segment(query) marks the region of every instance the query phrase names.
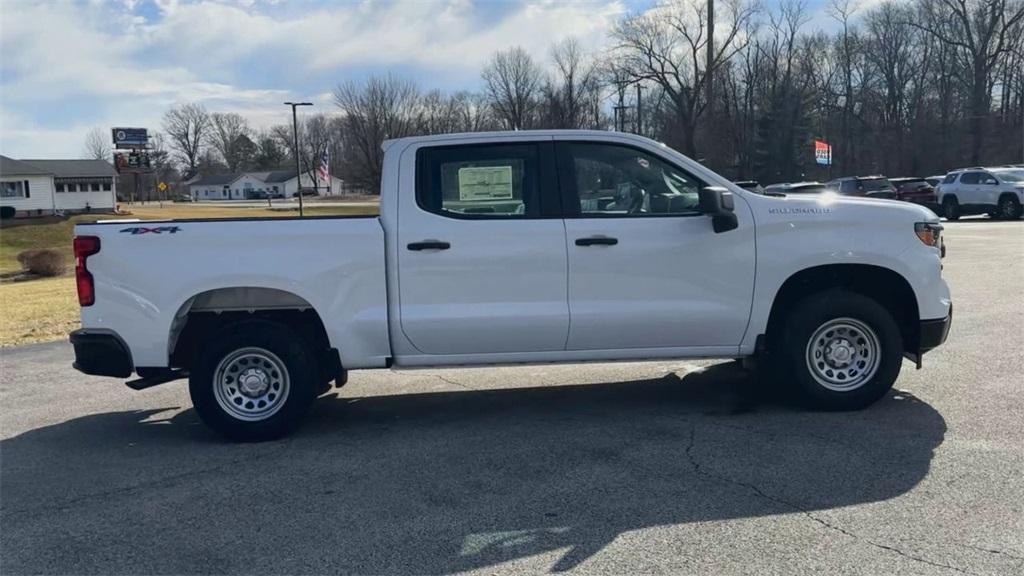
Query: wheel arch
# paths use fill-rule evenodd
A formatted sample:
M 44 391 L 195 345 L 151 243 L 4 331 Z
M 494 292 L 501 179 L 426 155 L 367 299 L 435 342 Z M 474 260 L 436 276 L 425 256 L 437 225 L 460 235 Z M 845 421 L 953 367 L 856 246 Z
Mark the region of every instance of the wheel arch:
M 765 345 L 770 347 L 778 341 L 787 312 L 799 301 L 813 294 L 832 289 L 843 289 L 872 298 L 886 308 L 892 315 L 900 329 L 905 350 L 916 350 L 920 339 L 920 315 L 916 295 L 910 283 L 903 275 L 889 268 L 875 265 L 874 264 L 830 264 L 815 266 L 798 271 L 787 278 L 776 292 L 769 315 L 765 336 Z
M 331 374 L 341 373 L 341 366 L 337 350 L 332 348 L 323 319 L 313 305 L 303 297 L 286 290 L 256 286 L 230 286 L 210 289 L 196 294 L 185 300 L 176 312 L 170 328 L 167 342 L 169 362 L 172 367 L 187 369 L 191 367 L 205 338 L 214 333 L 225 325 L 250 319 L 263 319 L 286 325 L 297 333 L 313 349 L 325 370 Z

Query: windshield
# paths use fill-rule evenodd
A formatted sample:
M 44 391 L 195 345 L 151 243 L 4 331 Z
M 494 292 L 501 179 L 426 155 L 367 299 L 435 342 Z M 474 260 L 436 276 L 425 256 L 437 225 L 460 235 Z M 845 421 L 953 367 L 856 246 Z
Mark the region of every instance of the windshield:
M 1006 171 L 1000 171 L 995 173 L 1000 179 L 1007 182 L 1018 183 L 1024 182 L 1024 170 L 1016 171 L 1018 170 L 1010 170 Z

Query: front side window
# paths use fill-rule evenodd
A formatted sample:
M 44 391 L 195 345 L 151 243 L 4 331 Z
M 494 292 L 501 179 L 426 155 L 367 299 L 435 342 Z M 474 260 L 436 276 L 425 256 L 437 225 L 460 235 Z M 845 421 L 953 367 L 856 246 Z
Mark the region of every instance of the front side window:
M 426 211 L 453 217 L 480 218 L 516 218 L 535 217 L 540 215 L 541 184 L 537 144 L 510 144 L 506 145 L 472 145 L 422 148 L 417 154 L 417 202 Z
M 945 176 L 945 177 L 942 181 L 943 184 L 949 184 L 955 182 L 957 177 L 957 174 L 953 173 L 954 174 L 949 174 Z
M 703 185 L 699 180 L 652 154 L 627 146 L 591 143 L 564 143 L 559 145 L 560 165 L 570 173 L 561 182 L 573 185 L 580 215 L 586 217 L 621 216 L 685 216 L 699 214 L 699 191 Z

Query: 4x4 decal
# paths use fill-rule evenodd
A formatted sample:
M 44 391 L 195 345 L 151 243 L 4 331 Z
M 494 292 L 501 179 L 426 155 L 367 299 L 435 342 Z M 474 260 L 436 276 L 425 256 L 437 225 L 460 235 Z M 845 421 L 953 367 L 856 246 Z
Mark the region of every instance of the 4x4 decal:
M 156 234 L 166 233 L 173 234 L 181 230 L 180 226 L 161 226 L 159 227 L 131 227 L 120 230 L 119 233 L 129 233 L 133 235 L 153 233 Z

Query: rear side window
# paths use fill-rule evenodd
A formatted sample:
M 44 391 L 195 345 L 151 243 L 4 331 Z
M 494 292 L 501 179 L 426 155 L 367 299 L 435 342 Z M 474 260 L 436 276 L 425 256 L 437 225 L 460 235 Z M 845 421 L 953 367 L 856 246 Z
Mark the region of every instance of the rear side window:
M 417 200 L 420 207 L 426 211 L 457 218 L 516 218 L 539 217 L 542 213 L 540 204 L 541 182 L 538 148 L 536 144 L 507 144 L 503 145 L 475 145 L 420 148 L 417 154 Z
M 960 181 L 961 183 L 966 185 L 973 184 L 977 184 L 981 182 L 981 174 L 977 172 L 967 172 L 962 175 Z

